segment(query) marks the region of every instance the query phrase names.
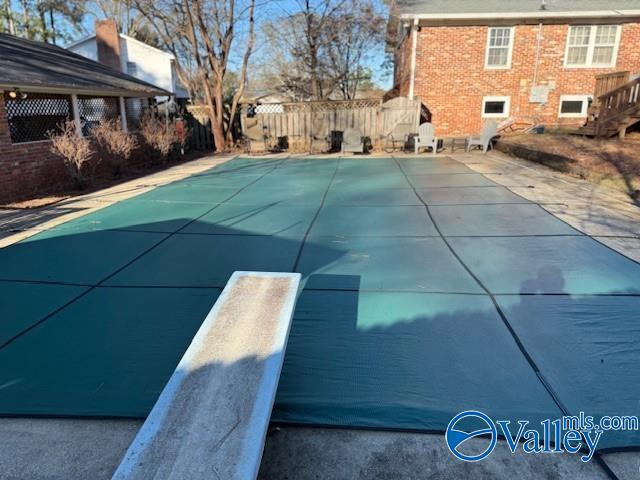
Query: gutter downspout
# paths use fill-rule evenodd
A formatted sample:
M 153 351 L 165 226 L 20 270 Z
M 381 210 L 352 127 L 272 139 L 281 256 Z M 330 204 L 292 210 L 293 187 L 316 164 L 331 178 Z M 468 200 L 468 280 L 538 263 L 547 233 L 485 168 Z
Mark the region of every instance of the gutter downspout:
M 538 80 L 540 59 L 541 47 L 543 24 L 541 20 L 538 26 L 536 52 L 533 79 L 532 86 L 529 92 L 538 85 Z M 537 114 L 541 114 L 543 106 L 548 102 L 548 98 L 544 104 L 539 104 L 535 106 L 535 110 Z M 529 98 L 529 103 L 531 100 Z
M 416 17 L 413 22 L 412 31 L 412 46 L 410 78 L 409 94 L 409 98 L 413 99 L 414 97 L 415 74 L 416 68 L 417 42 L 418 26 L 419 19 Z

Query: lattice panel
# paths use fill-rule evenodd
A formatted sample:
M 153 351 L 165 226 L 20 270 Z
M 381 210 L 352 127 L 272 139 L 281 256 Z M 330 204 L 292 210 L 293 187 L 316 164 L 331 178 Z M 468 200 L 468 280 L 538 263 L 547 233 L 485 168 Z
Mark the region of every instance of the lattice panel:
M 304 111 L 312 111 L 316 112 L 333 111 L 349 109 L 377 108 L 381 106 L 381 101 L 378 99 L 359 99 L 355 100 L 325 101 L 302 102 L 282 104 L 285 112 Z
M 48 131 L 56 132 L 61 123 L 71 118 L 71 101 L 70 96 L 48 94 L 28 93 L 24 99 L 19 92 L 16 99 L 11 98 L 8 92 L 4 92 L 4 99 L 7 119 L 12 143 L 19 143 L 46 140 Z
M 88 134 L 92 128 L 101 122 L 107 120 L 116 120 L 119 116 L 119 101 L 117 97 L 100 97 L 78 96 L 78 111 L 83 127 L 83 133 Z
M 284 108 L 283 104 L 263 104 L 256 106 L 255 111 L 257 114 L 272 113 L 284 113 Z

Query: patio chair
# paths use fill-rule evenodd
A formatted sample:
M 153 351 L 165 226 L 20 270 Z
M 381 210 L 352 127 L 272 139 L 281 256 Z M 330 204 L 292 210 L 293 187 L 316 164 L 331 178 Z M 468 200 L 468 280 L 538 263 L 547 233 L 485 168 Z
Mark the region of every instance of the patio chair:
M 343 134 L 342 149 L 341 147 L 342 153 L 350 152 L 359 153 L 364 153 L 364 143 L 362 134 L 360 130 L 356 128 L 346 128 Z
M 415 153 L 417 154 L 420 148 L 431 148 L 434 154 L 437 153 L 438 145 L 438 139 L 435 135 L 435 129 L 431 123 L 422 123 L 418 128 L 418 135 L 414 139 L 414 145 Z
M 480 147 L 485 154 L 489 149 L 489 148 L 493 148 L 491 141 L 497 135 L 498 127 L 496 121 L 489 121 L 484 125 L 482 133 L 478 136 L 472 136 L 467 139 L 467 144 L 466 151 L 469 152 L 472 147 Z
M 330 150 L 330 138 L 327 132 L 327 128 L 326 123 L 323 116 L 322 118 L 315 118 L 312 120 L 310 137 L 309 144 L 310 154 L 314 154 L 314 146 L 319 143 L 321 146 L 321 151 L 322 153 L 326 152 Z
M 247 118 L 243 127 L 243 133 L 245 144 L 247 148 L 247 153 L 254 153 L 258 152 L 263 153 L 266 149 L 265 144 L 266 146 L 262 125 L 259 123 L 257 118 Z

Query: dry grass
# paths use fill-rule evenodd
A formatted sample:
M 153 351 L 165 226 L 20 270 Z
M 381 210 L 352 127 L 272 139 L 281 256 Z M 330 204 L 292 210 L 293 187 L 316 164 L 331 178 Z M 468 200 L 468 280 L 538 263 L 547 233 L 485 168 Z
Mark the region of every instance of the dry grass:
M 573 135 L 562 135 L 546 134 L 542 135 L 526 134 L 509 136 L 502 140 L 506 143 L 514 143 L 534 150 L 564 157 L 571 160 L 567 165 L 569 172 L 596 183 L 604 183 L 610 186 L 624 191 L 635 200 L 640 200 L 640 134 L 634 133 L 627 136 L 623 142 L 615 139 L 594 139 Z

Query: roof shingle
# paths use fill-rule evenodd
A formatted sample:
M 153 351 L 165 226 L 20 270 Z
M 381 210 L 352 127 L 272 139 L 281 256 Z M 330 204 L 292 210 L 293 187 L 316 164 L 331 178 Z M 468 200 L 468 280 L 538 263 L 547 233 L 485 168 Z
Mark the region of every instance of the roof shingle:
M 462 14 L 515 13 L 532 14 L 538 12 L 554 13 L 611 11 L 640 10 L 640 0 L 545 0 L 545 9 L 541 9 L 542 0 L 511 0 L 507 1 L 501 0 L 398 0 L 397 5 L 400 13 L 441 15 Z
M 169 93 L 153 85 L 56 46 L 0 33 L 0 87 L 33 88 L 53 89 L 75 93 L 85 93 L 136 96 L 168 95 Z

